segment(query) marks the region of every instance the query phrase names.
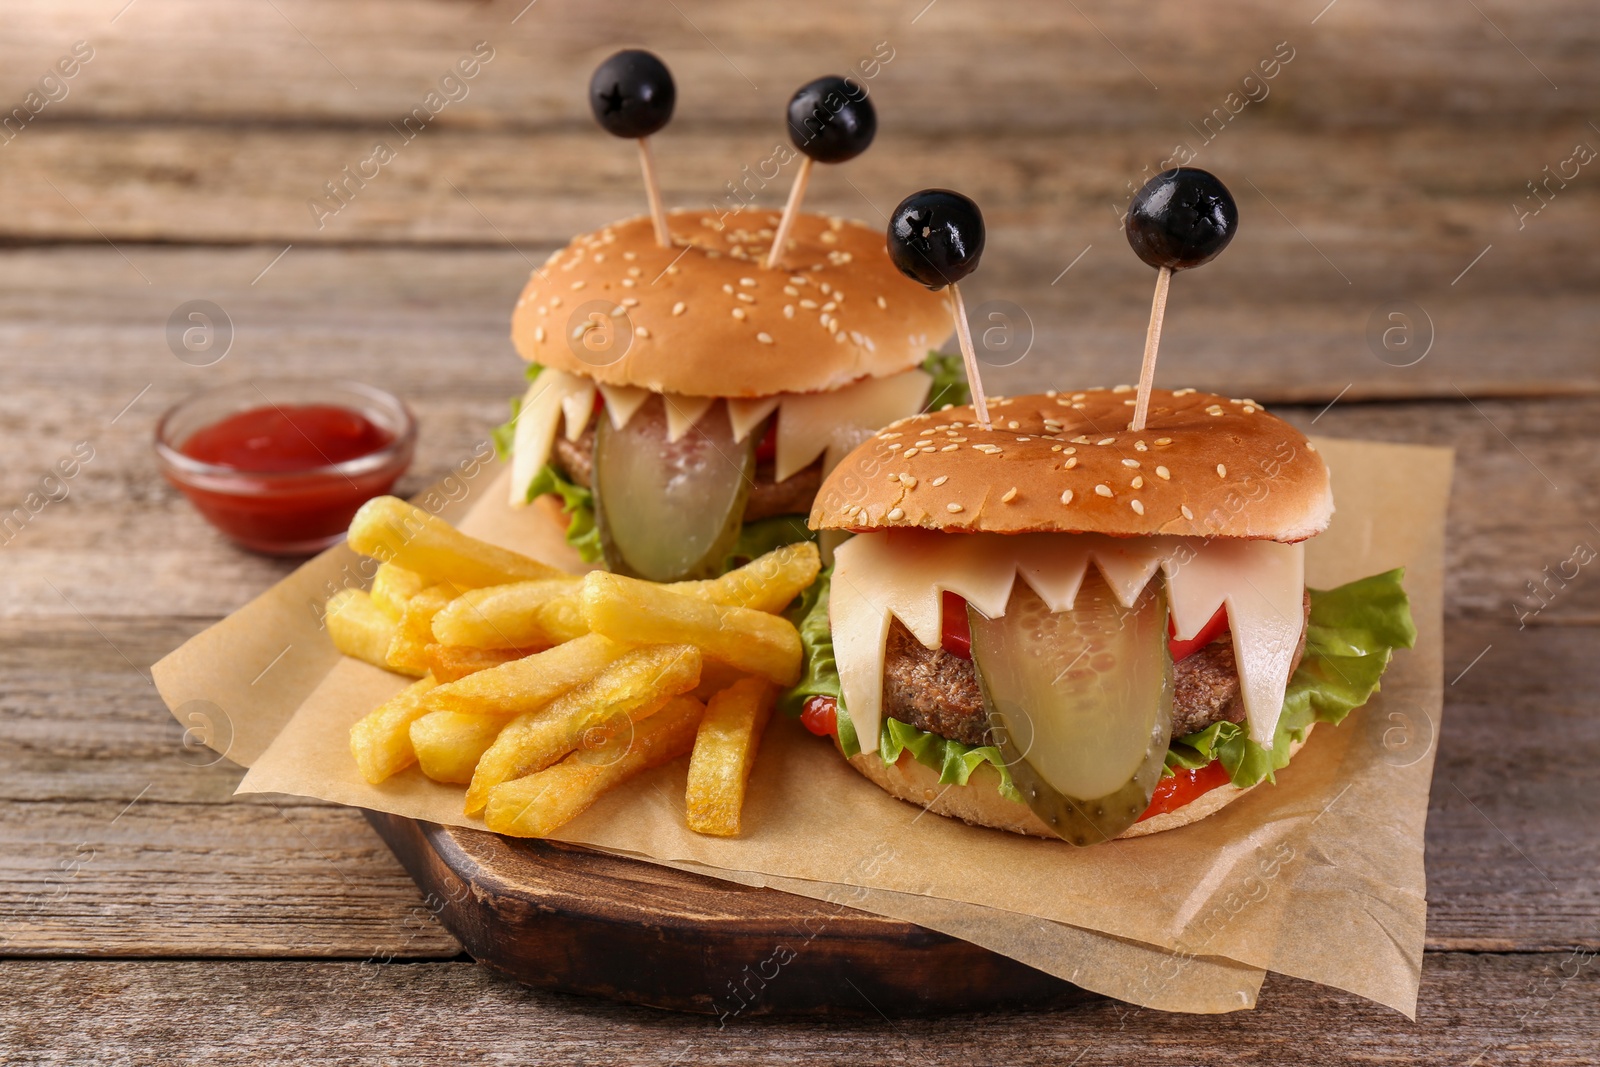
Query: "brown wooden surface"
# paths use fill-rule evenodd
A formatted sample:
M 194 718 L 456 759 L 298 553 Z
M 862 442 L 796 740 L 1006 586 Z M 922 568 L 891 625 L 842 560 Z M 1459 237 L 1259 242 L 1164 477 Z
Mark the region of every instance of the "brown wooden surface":
M 21 1062 L 789 1062 L 798 1059 L 909 1061 L 1592 1063 L 1600 1035 L 1592 953 L 1600 947 L 1600 843 L 1592 819 L 1593 768 L 1600 764 L 1600 586 L 1587 566 L 1520 629 L 1528 582 L 1600 537 L 1594 235 L 1600 218 L 1600 172 L 1588 165 L 1520 232 L 1510 206 L 1594 130 L 1600 17 L 1579 0 L 1280 3 L 902 3 L 591 5 L 516 2 L 135 0 L 35 1 L 10 7 L 0 42 L 0 107 L 9 108 L 79 38 L 97 49 L 69 91 L 0 152 L 0 512 L 18 504 L 75 441 L 92 441 L 96 458 L 0 554 L 0 1059 Z M 337 372 L 395 388 L 424 420 L 412 489 L 439 477 L 500 419 L 517 370 L 506 343 L 508 307 L 530 266 L 570 233 L 639 207 L 632 157 L 588 127 L 578 91 L 591 64 L 619 41 L 658 48 L 680 74 L 680 114 L 657 148 L 670 198 L 697 206 L 782 135 L 775 116 L 792 84 L 861 59 L 887 39 L 897 54 L 875 82 L 884 131 L 871 153 L 813 182 L 814 205 L 870 219 L 910 189 L 944 182 L 978 195 L 991 222 L 991 248 L 968 302 L 1006 297 L 1026 309 L 1039 333 L 1029 358 L 992 376 L 1000 389 L 1134 376 L 1149 282 L 1115 231 L 1113 200 L 1284 39 L 1297 58 L 1198 158 L 1234 185 L 1246 225 L 1227 255 L 1173 287 L 1161 377 L 1300 405 L 1283 413 L 1320 433 L 1453 445 L 1459 453 L 1447 548 L 1446 703 L 1428 827 L 1429 950 L 1416 1025 L 1352 997 L 1272 975 L 1255 1012 L 1213 1020 L 1128 1012 L 1116 1003 L 930 1020 L 741 1021 L 723 1032 L 691 1018 L 524 990 L 469 964 L 359 812 L 287 798 L 230 799 L 238 769 L 197 764 L 146 677 L 152 661 L 286 572 L 223 544 L 157 477 L 147 438 L 158 411 L 191 390 L 252 374 Z M 482 38 L 498 51 L 472 90 L 321 231 L 304 204 Z M 1371 310 L 1396 295 L 1417 300 L 1436 320 L 1435 349 L 1409 369 L 1379 363 L 1362 337 Z M 215 367 L 186 366 L 166 348 L 166 317 L 189 299 L 215 300 L 235 322 L 234 348 Z

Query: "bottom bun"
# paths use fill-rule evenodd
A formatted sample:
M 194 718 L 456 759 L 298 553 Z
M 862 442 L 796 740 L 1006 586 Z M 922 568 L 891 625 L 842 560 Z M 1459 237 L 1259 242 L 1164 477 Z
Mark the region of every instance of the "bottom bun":
M 909 753 L 903 753 L 895 764 L 887 764 L 874 752 L 861 752 L 848 761 L 861 774 L 894 797 L 943 816 L 959 819 L 973 825 L 1038 837 L 1057 837 L 1024 803 L 1008 800 L 999 793 L 1000 775 L 992 765 L 984 763 L 973 772 L 966 785 L 948 785 L 940 782 L 938 772 L 916 761 Z M 1227 784 L 1208 791 L 1182 807 L 1138 822 L 1119 835 L 1118 839 L 1139 837 L 1187 826 L 1215 813 L 1252 789 Z M 1291 744 L 1291 757 L 1303 746 L 1304 740 Z

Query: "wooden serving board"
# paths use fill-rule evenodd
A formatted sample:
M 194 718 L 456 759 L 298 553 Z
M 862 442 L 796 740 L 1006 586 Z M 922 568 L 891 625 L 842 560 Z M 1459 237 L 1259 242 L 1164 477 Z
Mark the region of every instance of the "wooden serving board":
M 366 810 L 366 816 L 423 891 L 426 904 L 476 961 L 530 986 L 718 1017 L 763 1014 L 909 1014 L 965 1012 L 1012 1007 L 1055 1007 L 1094 996 L 1069 983 L 964 941 L 919 926 L 779 891 L 744 886 L 560 843 L 517 839 Z

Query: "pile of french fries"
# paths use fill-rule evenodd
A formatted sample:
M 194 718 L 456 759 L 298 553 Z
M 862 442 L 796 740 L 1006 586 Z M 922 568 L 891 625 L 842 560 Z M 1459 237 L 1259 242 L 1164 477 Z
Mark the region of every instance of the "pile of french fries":
M 345 654 L 418 680 L 351 728 L 351 751 L 364 778 L 375 785 L 415 764 L 434 781 L 466 785 L 465 813 L 481 815 L 489 829 L 512 836 L 545 837 L 589 807 L 599 796 L 637 774 L 690 753 L 686 806 L 687 825 L 702 834 L 737 835 L 749 774 L 778 690 L 799 680 L 802 654 L 798 632 L 780 613 L 820 572 L 820 556 L 811 542 L 782 547 L 715 580 L 657 584 L 602 572 L 580 577 L 463 534 L 443 520 L 392 496 L 368 501 L 351 522 L 349 545 L 379 562 L 370 592 L 347 588 L 327 600 L 326 624 L 334 644 Z

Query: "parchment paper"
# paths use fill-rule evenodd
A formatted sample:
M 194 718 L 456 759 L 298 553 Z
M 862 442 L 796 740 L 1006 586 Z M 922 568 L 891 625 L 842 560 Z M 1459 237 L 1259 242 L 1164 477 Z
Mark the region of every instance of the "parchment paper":
M 773 723 L 753 774 L 740 839 L 695 836 L 683 825 L 684 764 L 661 768 L 608 795 L 558 834 L 562 839 L 750 884 L 762 884 L 928 925 L 1141 1006 L 1214 1013 L 1252 1005 L 1265 969 L 1348 990 L 1413 1016 L 1424 941 L 1423 829 L 1442 699 L 1441 596 L 1442 539 L 1451 465 L 1449 450 L 1317 439 L 1333 474 L 1338 511 L 1329 530 L 1307 544 L 1307 584 L 1325 588 L 1403 564 L 1419 635 L 1417 649 L 1398 652 L 1379 696 L 1336 728 L 1321 726 L 1287 769 L 1216 816 L 1176 832 L 1085 849 L 969 827 L 897 802 L 854 773 L 827 744 L 786 721 Z M 362 579 L 359 558 L 341 545 L 156 664 L 155 679 L 170 708 L 190 727 L 197 708 L 218 722 L 206 741 L 251 769 L 239 791 L 305 795 L 447 824 L 482 827 L 461 814 L 461 788 L 431 783 L 414 768 L 375 788 L 360 779 L 348 750 L 348 727 L 405 683 L 394 675 L 336 655 L 314 609 L 331 590 Z M 572 561 L 553 526 L 533 509 L 511 512 L 500 486 L 482 477 L 442 512 L 473 533 L 554 561 Z

